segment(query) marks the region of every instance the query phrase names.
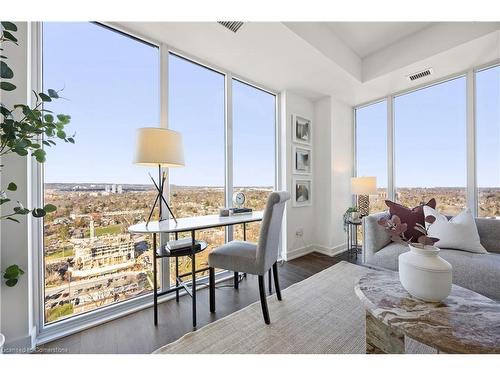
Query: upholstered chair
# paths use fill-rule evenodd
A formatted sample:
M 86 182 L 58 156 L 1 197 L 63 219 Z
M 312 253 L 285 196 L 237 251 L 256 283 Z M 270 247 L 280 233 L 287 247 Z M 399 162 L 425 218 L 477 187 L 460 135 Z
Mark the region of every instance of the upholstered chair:
M 260 230 L 259 239 L 257 244 L 244 241 L 231 241 L 224 245 L 212 251 L 209 255 L 208 261 L 209 265 L 210 305 L 210 311 L 215 313 L 215 268 L 257 275 L 259 284 L 260 299 L 265 323 L 270 325 L 270 321 L 266 298 L 264 279 L 264 275 L 272 268 L 277 298 L 281 301 L 281 294 L 279 283 L 277 265 L 280 237 L 283 215 L 285 204 L 290 198 L 289 192 L 272 192 L 268 198 L 264 212 Z

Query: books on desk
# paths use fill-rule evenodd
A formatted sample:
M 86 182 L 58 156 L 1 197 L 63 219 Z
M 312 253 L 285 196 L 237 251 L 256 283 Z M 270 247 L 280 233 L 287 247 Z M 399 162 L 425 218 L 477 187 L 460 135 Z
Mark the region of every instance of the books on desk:
M 250 208 L 247 208 L 244 207 L 240 208 L 221 208 L 219 214 L 219 216 L 224 217 L 237 215 L 244 214 L 248 214 L 253 212 L 254 211 Z
M 189 251 L 192 249 L 192 238 L 186 238 L 184 239 L 176 240 L 167 242 L 167 243 L 162 249 L 161 256 L 166 256 L 175 255 L 175 253 L 179 253 Z M 201 250 L 201 243 L 197 241 L 195 244 L 195 252 Z

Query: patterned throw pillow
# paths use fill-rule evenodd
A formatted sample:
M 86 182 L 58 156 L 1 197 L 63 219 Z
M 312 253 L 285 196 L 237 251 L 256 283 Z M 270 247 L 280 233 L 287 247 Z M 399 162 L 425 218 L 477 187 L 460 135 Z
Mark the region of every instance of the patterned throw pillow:
M 400 204 L 393 202 L 389 200 L 385 200 L 386 205 L 389 207 L 389 211 L 391 216 L 396 215 L 400 218 L 402 223 L 406 223 L 408 225 L 408 229 L 405 233 L 405 237 L 408 239 L 412 238 L 412 242 L 416 242 L 421 233 L 413 228 L 418 224 L 425 225 L 424 216 L 424 212 L 423 207 L 428 206 L 434 209 L 436 208 L 436 200 L 433 198 L 426 203 L 413 208 L 409 208 Z

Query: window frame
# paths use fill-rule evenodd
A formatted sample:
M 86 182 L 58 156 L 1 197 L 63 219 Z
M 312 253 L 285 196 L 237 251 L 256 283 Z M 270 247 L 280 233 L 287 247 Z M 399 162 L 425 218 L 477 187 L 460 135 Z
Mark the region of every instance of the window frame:
M 108 22 L 93 22 L 97 25 L 131 38 L 158 48 L 159 52 L 160 127 L 168 127 L 168 78 L 169 56 L 173 54 L 223 75 L 225 88 L 225 107 L 224 132 L 225 158 L 224 162 L 225 174 L 225 203 L 231 202 L 233 189 L 232 111 L 232 78 L 275 96 L 275 168 L 274 189 L 280 189 L 282 185 L 280 166 L 282 162 L 281 157 L 281 138 L 280 93 L 220 67 L 169 45 Z M 150 293 L 122 301 L 58 321 L 46 325 L 44 321 L 44 256 L 43 252 L 44 248 L 43 220 L 30 219 L 28 229 L 28 234 L 30 238 L 31 250 L 34 254 L 32 272 L 32 309 L 34 321 L 33 325 L 36 330 L 36 344 L 42 344 L 135 312 L 149 307 L 153 305 Z M 29 73 L 31 80 L 31 88 L 37 92 L 41 91 L 43 78 L 42 55 L 43 51 L 42 40 L 42 22 L 30 22 L 31 48 L 31 68 Z M 43 203 L 44 183 L 43 166 L 32 159 L 29 164 L 31 184 L 30 203 L 34 206 L 39 206 Z M 162 287 L 170 287 L 170 273 L 168 257 L 161 262 L 160 271 Z M 174 295 L 170 294 L 160 297 L 160 302 L 173 299 Z M 226 240 L 232 240 L 232 227 L 226 231 Z M 232 273 L 227 273 L 220 281 L 226 280 L 233 277 Z M 170 191 L 168 184 L 165 189 L 165 196 L 169 197 Z M 159 240 L 163 243 L 168 239 L 163 235 Z
M 493 67 L 500 66 L 500 58 L 487 63 L 472 67 L 469 69 L 457 72 L 453 74 L 403 90 L 392 93 L 360 104 L 353 107 L 353 153 L 352 157 L 353 165 L 353 177 L 357 175 L 357 132 L 356 109 L 379 103 L 384 100 L 387 100 L 387 168 L 388 180 L 387 195 L 389 199 L 394 201 L 396 196 L 395 175 L 395 164 L 397 161 L 395 155 L 395 135 L 394 112 L 394 98 L 447 82 L 464 76 L 466 80 L 466 130 L 465 134 L 466 138 L 466 162 L 464 166 L 466 169 L 466 207 L 470 209 L 473 215 L 477 217 L 479 200 L 478 198 L 476 149 L 477 145 L 476 132 L 477 128 L 476 117 L 476 73 Z

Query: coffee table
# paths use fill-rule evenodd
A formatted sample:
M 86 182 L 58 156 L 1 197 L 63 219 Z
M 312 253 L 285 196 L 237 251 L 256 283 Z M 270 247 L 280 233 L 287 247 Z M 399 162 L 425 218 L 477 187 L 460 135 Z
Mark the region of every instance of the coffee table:
M 405 353 L 405 336 L 436 349 L 438 353 L 500 353 L 500 304 L 473 291 L 454 285 L 450 295 L 443 301 L 436 303 L 425 302 L 413 297 L 404 289 L 399 281 L 398 272 L 375 271 L 362 277 L 355 287 L 355 292 L 364 304 L 366 311 L 366 353 Z

